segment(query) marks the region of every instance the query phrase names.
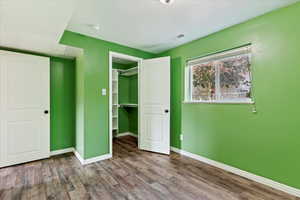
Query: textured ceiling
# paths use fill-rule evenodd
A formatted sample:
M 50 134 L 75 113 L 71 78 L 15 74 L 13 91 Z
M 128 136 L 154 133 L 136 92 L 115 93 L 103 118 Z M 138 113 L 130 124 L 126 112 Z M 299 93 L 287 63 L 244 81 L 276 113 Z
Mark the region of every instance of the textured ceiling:
M 196 39 L 263 14 L 270 11 L 291 4 L 299 0 L 174 0 L 174 3 L 170 6 L 162 4 L 157 0 L 83 0 L 80 4 L 75 12 L 68 26 L 68 30 L 129 46 L 151 52 L 157 53 Z M 98 31 L 92 28 L 93 25 L 99 25 L 100 30 Z M 177 39 L 178 34 L 185 34 L 185 38 Z
M 131 47 L 151 52 L 158 53 L 212 33 L 225 28 L 281 7 L 286 6 L 300 0 L 174 0 L 174 4 L 169 6 L 160 3 L 159 0 L 0 0 L 0 46 L 37 52 L 61 56 L 76 56 L 81 50 L 59 44 L 59 41 L 65 29 L 101 39 L 125 45 Z M 177 39 L 178 34 L 184 34 L 185 38 Z M 99 24 L 99 30 L 92 27 Z
M 0 0 L 0 46 L 17 49 L 25 50 L 59 56 L 71 57 L 76 56 L 79 51 L 78 49 L 58 44 L 61 37 L 68 24 L 77 5 L 76 0 Z

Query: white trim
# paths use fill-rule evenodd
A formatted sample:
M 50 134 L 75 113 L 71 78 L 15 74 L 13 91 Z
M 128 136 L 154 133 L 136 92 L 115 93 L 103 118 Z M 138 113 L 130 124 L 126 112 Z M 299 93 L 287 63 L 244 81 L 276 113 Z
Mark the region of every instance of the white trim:
M 85 165 L 100 161 L 112 158 L 112 155 L 111 154 L 107 154 L 100 156 L 87 159 L 82 158 L 80 154 L 75 150 L 74 153 L 75 155 L 82 165 Z
M 132 136 L 138 138 L 138 135 L 135 134 L 131 132 L 122 132 L 124 133 L 120 133 L 115 136 L 117 138 L 125 136 Z
M 140 140 L 141 136 L 140 134 L 141 132 L 141 125 L 140 127 L 141 121 L 141 103 L 140 105 L 141 99 L 141 78 L 140 74 L 141 76 L 141 71 L 143 60 L 143 59 L 138 62 L 138 137 L 137 135 L 138 141 L 137 140 L 138 144 L 138 149 L 142 149 L 140 148 L 141 144 Z
M 112 158 L 112 155 L 110 154 L 107 154 L 100 156 L 87 159 L 86 158 L 82 164 L 85 165 L 100 161 Z
M 78 160 L 79 160 L 82 165 L 84 165 L 84 160 L 81 156 L 80 153 L 75 150 L 74 149 L 74 154 Z
M 300 197 L 300 189 L 294 188 L 289 186 L 272 180 L 261 176 L 256 175 L 246 171 L 224 164 L 223 163 L 212 160 L 205 157 L 194 154 L 174 147 L 171 147 L 171 151 L 175 152 L 180 154 L 194 159 L 208 164 L 213 166 L 230 172 L 249 179 L 254 181 L 268 186 L 276 189 L 290 194 L 295 196 Z
M 112 98 L 113 98 L 112 91 L 113 93 L 112 88 L 113 83 L 112 74 L 112 63 L 113 55 L 110 51 L 109 54 L 109 151 L 112 155 L 112 148 L 113 128 L 113 118 L 112 120 L 113 114 L 113 105 Z
M 64 154 L 73 152 L 76 150 L 72 147 L 70 148 L 63 149 L 52 151 L 50 152 L 50 156 L 52 156 Z
M 229 57 L 238 56 L 238 55 L 247 54 L 251 53 L 252 46 L 253 45 L 249 44 L 248 45 L 241 47 L 229 50 L 221 51 L 223 52 L 218 52 L 208 55 L 193 59 L 189 59 L 187 62 L 187 65 L 190 66 L 198 65 L 200 64 L 209 62 L 215 60 L 225 59 Z
M 220 100 L 206 101 L 191 101 L 187 100 L 182 102 L 184 103 L 182 104 L 255 104 L 255 102 L 251 100 L 247 101 L 224 101 Z
M 113 136 L 112 131 L 113 133 L 112 120 L 112 115 L 113 117 L 112 108 L 113 104 L 112 99 L 112 61 L 113 57 L 115 57 L 133 61 L 136 61 L 138 64 L 138 70 L 140 70 L 141 63 L 143 59 L 137 57 L 131 56 L 124 54 L 111 51 L 109 51 L 109 154 L 106 155 L 112 155 L 113 151 L 112 144 L 113 146 Z M 138 82 L 138 89 L 139 87 L 139 81 Z M 139 79 L 139 75 L 138 78 Z M 139 71 L 138 72 L 139 74 Z
M 51 151 L 50 156 L 61 155 L 61 154 L 70 153 L 72 152 L 80 162 L 83 165 L 89 164 L 103 160 L 111 158 L 112 156 L 111 154 L 107 154 L 100 156 L 92 158 L 86 159 L 82 158 L 80 154 L 74 149 L 76 148 L 70 147 L 72 148 L 68 148 L 55 151 Z

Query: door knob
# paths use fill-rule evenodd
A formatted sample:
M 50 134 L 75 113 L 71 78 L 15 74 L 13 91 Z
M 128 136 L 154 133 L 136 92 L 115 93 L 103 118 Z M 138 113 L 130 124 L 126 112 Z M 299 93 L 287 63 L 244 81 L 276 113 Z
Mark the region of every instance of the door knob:
M 50 111 L 46 110 L 45 109 L 44 114 L 48 114 L 49 112 Z
M 169 113 L 169 110 L 167 109 L 165 109 L 165 113 Z

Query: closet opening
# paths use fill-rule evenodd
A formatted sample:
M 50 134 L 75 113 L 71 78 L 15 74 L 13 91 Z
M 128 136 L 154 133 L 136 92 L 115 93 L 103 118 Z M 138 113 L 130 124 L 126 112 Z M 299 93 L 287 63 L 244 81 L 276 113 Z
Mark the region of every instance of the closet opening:
M 141 64 L 142 59 L 140 58 L 130 56 L 123 54 L 112 52 L 111 51 L 109 55 L 110 61 L 110 88 L 109 92 L 110 100 L 110 153 L 113 157 L 117 153 L 116 149 L 121 147 L 120 143 L 129 145 L 129 148 L 138 148 L 139 124 L 139 67 Z

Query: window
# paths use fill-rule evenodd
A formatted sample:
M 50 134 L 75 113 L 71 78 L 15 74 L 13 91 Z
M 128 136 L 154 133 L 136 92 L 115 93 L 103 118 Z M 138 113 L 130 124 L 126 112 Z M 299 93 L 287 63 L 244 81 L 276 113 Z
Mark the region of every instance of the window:
M 251 94 L 251 73 L 250 69 L 251 63 L 251 50 L 250 46 L 244 47 L 216 54 L 189 61 L 186 68 L 186 102 L 231 103 L 252 103 Z

